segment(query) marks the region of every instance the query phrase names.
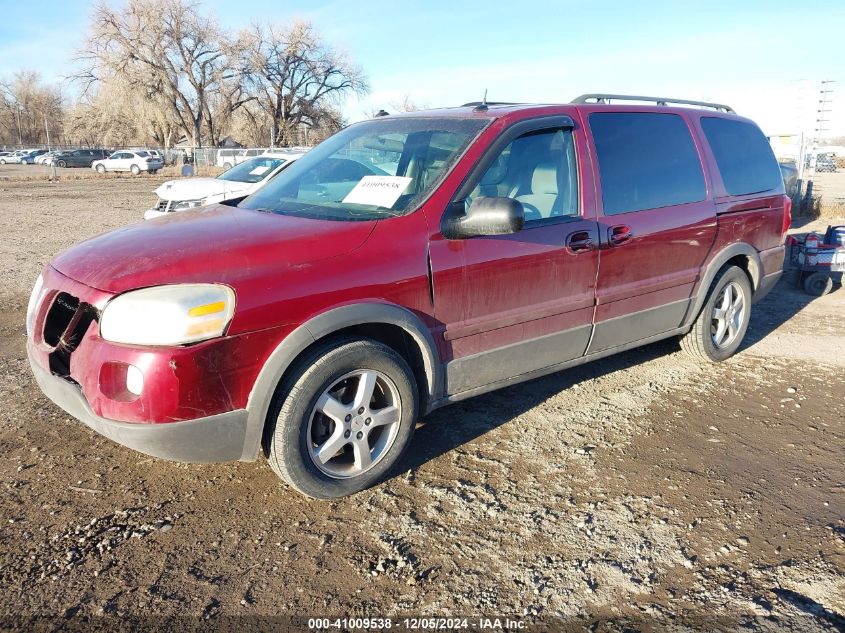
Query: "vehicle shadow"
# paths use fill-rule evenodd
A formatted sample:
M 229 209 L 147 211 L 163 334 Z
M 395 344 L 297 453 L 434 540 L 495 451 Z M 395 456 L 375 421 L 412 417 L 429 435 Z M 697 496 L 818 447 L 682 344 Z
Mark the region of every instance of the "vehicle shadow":
M 751 320 L 740 351 L 747 349 L 763 340 L 770 334 L 803 310 L 811 303 L 819 298 L 805 292 L 788 279 L 786 272 L 784 276 L 767 296 L 759 302 L 753 305 Z M 840 283 L 834 283 L 832 293 L 843 292 Z
M 669 339 L 589 363 L 495 391 L 439 409 L 425 417 L 416 431 L 409 448 L 396 467 L 394 475 L 418 468 L 429 461 L 477 438 L 510 421 L 560 392 L 588 379 L 593 379 L 655 359 L 679 350 L 677 339 Z
M 515 418 L 561 392 L 582 381 L 593 379 L 661 357 L 679 350 L 678 339 L 672 338 L 662 341 L 486 394 L 442 408 L 425 417 L 416 431 L 410 447 L 395 468 L 394 475 L 416 469 L 435 458 L 475 439 Z M 797 314 L 817 298 L 805 293 L 783 278 L 767 297 L 753 306 L 751 323 L 740 351 L 756 344 Z M 834 292 L 842 292 L 841 288 L 835 287 Z

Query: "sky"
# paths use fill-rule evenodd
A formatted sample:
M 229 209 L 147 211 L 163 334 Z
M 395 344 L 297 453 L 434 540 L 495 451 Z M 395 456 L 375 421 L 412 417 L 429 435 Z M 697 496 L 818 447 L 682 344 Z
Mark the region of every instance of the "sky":
M 483 2 L 434 0 L 424 2 L 259 0 L 204 0 L 204 9 L 216 15 L 222 27 L 233 32 L 254 22 L 283 24 L 299 18 L 311 21 L 328 42 L 345 52 L 366 71 L 372 91 L 363 98 L 351 97 L 341 105 L 347 121 L 357 121 L 408 96 L 415 103 L 433 108 L 480 100 L 486 90 L 490 101 L 561 103 L 587 92 L 641 94 L 721 102 L 758 122 L 767 134 L 814 133 L 821 80 L 832 80 L 826 136 L 845 136 L 845 2 L 837 0 L 795 2 L 778 0 L 688 1 L 660 2 L 645 0 Z M 85 0 L 0 1 L 0 80 L 20 69 L 35 69 L 47 80 L 59 82 L 72 72 L 71 59 L 85 37 L 92 3 Z

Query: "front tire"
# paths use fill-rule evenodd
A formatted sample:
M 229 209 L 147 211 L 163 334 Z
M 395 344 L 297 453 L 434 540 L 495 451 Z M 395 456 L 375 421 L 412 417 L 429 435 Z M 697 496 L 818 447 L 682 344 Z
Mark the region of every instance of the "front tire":
M 131 173 L 135 176 L 139 175 L 141 170 L 140 169 L 138 165 L 132 165 L 130 169 Z
M 744 338 L 750 319 L 752 292 L 749 278 L 741 268 L 728 264 L 720 272 L 712 284 L 706 301 L 691 330 L 681 338 L 681 347 L 689 354 L 697 359 L 712 362 L 722 362 L 737 352 Z
M 334 339 L 319 345 L 293 368 L 290 376 L 279 390 L 271 407 L 265 439 L 265 451 L 273 471 L 299 492 L 313 498 L 328 499 L 343 497 L 365 489 L 380 481 L 399 459 L 410 441 L 418 413 L 417 388 L 413 373 L 403 358 L 388 346 L 370 339 Z

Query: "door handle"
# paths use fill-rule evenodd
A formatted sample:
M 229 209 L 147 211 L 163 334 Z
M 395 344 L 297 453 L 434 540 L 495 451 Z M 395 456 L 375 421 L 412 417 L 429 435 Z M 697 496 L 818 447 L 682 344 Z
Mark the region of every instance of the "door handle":
M 608 231 L 608 241 L 611 246 L 619 246 L 629 241 L 634 236 L 630 226 L 626 225 L 617 225 L 609 228 Z
M 593 250 L 594 246 L 593 240 L 589 231 L 576 231 L 569 235 L 566 240 L 566 245 L 569 251 L 576 254 L 579 253 Z

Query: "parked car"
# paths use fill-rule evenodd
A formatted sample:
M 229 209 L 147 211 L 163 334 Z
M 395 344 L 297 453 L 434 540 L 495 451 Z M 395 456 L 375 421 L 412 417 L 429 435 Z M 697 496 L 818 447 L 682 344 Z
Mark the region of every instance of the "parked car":
M 283 153 L 279 152 L 251 159 L 232 168 L 215 178 L 190 177 L 166 182 L 155 190 L 158 197 L 156 205 L 144 212 L 144 219 L 148 220 L 166 215 L 170 213 L 201 207 L 212 203 L 221 202 L 245 197 L 257 190 L 303 154 L 302 152 L 294 153 Z
M 758 126 L 724 106 L 691 108 L 663 105 L 589 103 L 586 96 L 566 105 L 482 105 L 380 117 L 348 126 L 303 156 L 235 207 L 219 204 L 102 234 L 56 256 L 37 279 L 27 310 L 27 350 L 34 376 L 44 393 L 71 415 L 122 445 L 165 459 L 202 462 L 256 459 L 263 450 L 273 470 L 294 488 L 311 497 L 336 498 L 371 486 L 388 474 L 409 444 L 417 419 L 440 406 L 669 337 L 681 337 L 682 348 L 701 361 L 725 361 L 742 345 L 754 301 L 764 297 L 781 276 L 791 206 L 772 150 Z M 387 174 L 367 164 L 398 165 Z
M 34 165 L 37 157 L 47 153 L 48 150 L 44 149 L 39 149 L 37 150 L 33 150 L 25 154 L 20 157 L 20 163 L 25 164 Z
M 784 183 L 786 195 L 793 197 L 797 191 L 798 169 L 794 161 L 779 161 L 779 166 Z
M 229 169 L 236 164 L 236 156 L 240 155 L 243 150 L 240 148 L 234 149 L 225 148 L 218 151 L 216 159 L 216 166 Z
M 0 157 L 0 164 L 20 164 L 24 156 L 28 155 L 28 154 L 34 150 L 27 149 L 25 150 L 17 150 L 13 152 L 8 156 Z
M 36 157 L 33 164 L 49 164 L 49 162 L 52 158 L 55 155 L 60 152 L 57 150 L 52 150 L 44 153 Z
M 54 156 L 52 160 L 55 165 L 59 167 L 92 167 L 95 162 L 107 159 L 111 154 L 110 150 L 100 149 L 79 149 L 62 152 Z
M 833 173 L 837 171 L 837 167 L 835 157 L 835 155 L 829 154 L 819 154 L 816 158 L 816 172 L 822 172 Z
M 108 171 L 128 171 L 135 175 L 137 175 L 144 171 L 154 174 L 163 167 L 163 161 L 159 158 L 152 156 L 147 152 L 142 150 L 138 151 L 121 150 L 112 154 L 107 158 L 94 161 L 91 167 L 100 173 L 104 173 Z

